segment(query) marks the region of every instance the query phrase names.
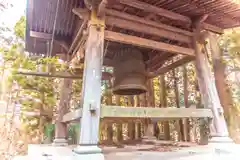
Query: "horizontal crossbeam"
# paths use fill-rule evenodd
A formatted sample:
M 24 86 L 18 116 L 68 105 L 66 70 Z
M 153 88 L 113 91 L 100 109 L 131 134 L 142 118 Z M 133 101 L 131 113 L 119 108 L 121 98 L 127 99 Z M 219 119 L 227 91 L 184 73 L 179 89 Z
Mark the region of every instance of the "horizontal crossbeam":
M 153 78 L 161 74 L 167 73 L 168 72 L 172 70 L 173 69 L 185 64 L 190 62 L 194 60 L 194 58 L 189 56 L 185 56 L 175 62 L 172 63 L 166 66 L 160 68 L 154 72 L 152 72 L 149 74 L 149 78 Z
M 193 49 L 182 47 L 165 43 L 151 40 L 134 36 L 129 35 L 116 32 L 108 31 L 106 29 L 105 34 L 105 39 L 110 41 L 133 45 L 146 48 L 152 49 L 160 51 L 166 51 L 170 53 L 180 54 L 192 56 L 195 56 L 194 51 Z
M 101 118 L 143 118 L 164 119 L 169 119 L 190 118 L 212 117 L 212 112 L 210 109 L 206 109 L 186 108 L 161 108 L 141 107 L 132 107 L 112 106 L 102 106 L 101 109 Z M 63 122 L 68 122 L 77 120 L 81 117 L 82 113 L 82 109 L 81 108 L 71 112 L 65 114 L 63 118 Z

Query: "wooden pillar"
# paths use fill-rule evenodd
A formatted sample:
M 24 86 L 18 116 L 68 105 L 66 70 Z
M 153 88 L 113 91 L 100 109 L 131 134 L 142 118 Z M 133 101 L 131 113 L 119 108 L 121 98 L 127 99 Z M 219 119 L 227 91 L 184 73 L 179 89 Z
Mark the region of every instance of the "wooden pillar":
M 128 136 L 130 141 L 131 141 L 135 140 L 135 136 L 136 132 L 135 127 L 135 123 L 133 121 L 129 121 L 131 122 L 128 122 Z M 126 97 L 128 98 L 128 106 L 134 106 L 134 98 L 135 97 L 131 96 Z
M 229 136 L 225 120 L 223 114 L 223 110 L 219 99 L 214 81 L 213 81 L 211 72 L 207 59 L 206 53 L 204 53 L 204 45 L 202 41 L 200 39 L 201 35 L 199 30 L 195 30 L 194 32 L 195 34 L 193 40 L 193 46 L 195 50 L 196 60 L 196 69 L 198 80 L 200 90 L 203 103 L 204 107 L 211 108 L 213 113 L 213 118 L 212 122 L 210 126 L 210 134 L 212 138 L 212 141 L 220 141 L 223 139 L 229 139 Z
M 178 72 L 178 68 L 172 70 L 174 81 L 174 89 L 175 95 L 176 107 L 179 108 L 180 108 L 179 92 L 178 83 L 177 79 L 178 79 L 175 72 L 179 73 Z M 180 120 L 176 120 L 177 124 L 176 124 L 177 126 L 176 127 L 178 131 L 178 141 L 182 141 L 184 137 L 184 132 L 183 121 L 181 118 Z
M 220 100 L 222 106 L 224 110 L 224 115 L 229 125 L 231 124 L 230 119 L 230 109 L 232 106 L 232 97 L 228 87 L 225 81 L 225 66 L 223 62 L 222 57 L 223 52 L 219 46 L 217 42 L 218 42 L 217 36 L 216 35 L 212 33 L 208 33 L 209 44 L 211 50 L 210 54 L 211 53 L 212 60 L 216 86 L 217 90 Z M 206 49 L 208 48 L 206 47 L 205 47 Z
M 113 123 L 111 122 L 106 122 L 107 124 L 106 123 L 107 127 L 107 142 L 109 143 L 113 143 Z M 109 93 L 107 93 L 107 105 L 113 106 L 112 105 L 112 95 L 109 91 Z
M 150 140 L 155 139 L 154 134 L 154 122 L 151 120 L 153 119 L 147 118 L 145 129 L 145 130 L 144 134 L 145 138 Z M 150 79 L 150 81 L 149 79 L 147 83 L 148 89 L 148 91 L 146 95 L 147 95 L 147 107 L 154 107 L 153 90 L 152 79 Z
M 85 48 L 85 58 L 84 67 L 83 82 L 82 109 L 82 115 L 80 129 L 80 134 L 79 143 L 78 147 L 74 149 L 76 159 L 87 159 L 96 160 L 94 159 L 104 160 L 104 157 L 102 153 L 100 148 L 97 146 L 99 139 L 98 135 L 99 131 L 100 114 L 101 102 L 101 87 L 102 67 L 103 59 L 104 37 L 104 30 L 105 24 L 104 19 L 99 19 L 96 15 L 96 10 L 92 8 L 90 18 L 88 25 L 88 35 Z
M 189 92 L 188 91 L 188 81 L 187 72 L 187 68 L 185 64 L 183 67 L 183 78 L 184 92 L 183 90 L 184 94 L 184 104 L 186 108 L 189 108 L 188 99 Z M 187 118 L 185 119 L 184 120 L 184 140 L 186 141 L 190 141 L 190 120 L 191 119 Z
M 122 142 L 123 141 L 123 137 L 122 124 L 121 122 L 117 122 L 117 140 L 118 142 Z M 120 103 L 120 96 L 119 95 L 115 95 L 116 97 L 116 105 L 118 106 L 122 105 Z
M 167 107 L 167 101 L 166 97 L 167 95 L 166 91 L 166 87 L 164 75 L 160 75 L 159 79 L 160 83 L 160 99 L 161 107 Z M 168 121 L 164 121 L 163 123 L 164 129 L 164 138 L 165 140 L 169 140 L 171 139 L 170 134 L 170 128 L 169 123 Z
M 66 145 L 68 144 L 67 139 L 67 134 L 68 130 L 67 129 L 67 124 L 62 122 L 62 119 L 64 115 L 68 112 L 68 109 L 71 97 L 72 81 L 71 79 L 63 79 L 62 84 L 60 95 L 60 101 L 57 108 L 57 114 L 55 126 L 55 138 L 53 142 L 53 145 L 62 146 L 62 145 Z
M 136 139 L 141 140 L 142 135 L 141 134 L 141 122 L 137 122 L 136 126 L 137 130 L 136 131 Z M 141 107 L 140 96 L 142 95 L 139 95 L 135 96 L 135 107 Z

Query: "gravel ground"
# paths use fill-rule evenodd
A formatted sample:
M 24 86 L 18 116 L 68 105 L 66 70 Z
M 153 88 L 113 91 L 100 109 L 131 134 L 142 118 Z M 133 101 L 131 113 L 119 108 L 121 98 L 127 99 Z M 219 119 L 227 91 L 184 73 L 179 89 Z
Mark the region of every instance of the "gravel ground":
M 153 144 L 142 144 L 128 145 L 120 148 L 112 146 L 108 146 L 102 147 L 105 158 L 105 160 L 164 160 L 224 160 L 228 159 L 235 160 L 240 160 L 240 145 L 230 144 L 219 144 L 204 146 L 199 146 L 192 144 L 180 143 L 176 144 L 168 142 L 157 142 Z M 33 149 L 30 154 L 35 157 L 39 157 L 43 153 L 48 152 L 51 156 L 47 158 L 41 158 L 41 160 L 71 160 L 70 156 L 72 148 L 76 146 L 62 147 L 59 148 L 47 146 L 46 145 L 40 147 L 38 146 Z M 26 159 L 20 159 L 23 160 L 28 160 Z M 44 148 L 46 149 L 39 149 Z M 31 159 L 33 158 L 28 157 Z M 37 160 L 36 158 L 33 159 Z

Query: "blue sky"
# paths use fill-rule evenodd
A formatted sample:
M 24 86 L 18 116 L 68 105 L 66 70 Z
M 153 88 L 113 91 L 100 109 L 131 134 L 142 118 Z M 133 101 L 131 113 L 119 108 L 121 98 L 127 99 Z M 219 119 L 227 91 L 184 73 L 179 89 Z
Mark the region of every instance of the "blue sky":
M 7 0 L 8 2 L 11 1 L 10 2 L 13 6 L 14 7 L 10 7 L 0 15 L 0 23 L 2 23 L 2 22 L 9 27 L 12 28 L 20 17 L 25 14 L 26 2 L 26 0 Z

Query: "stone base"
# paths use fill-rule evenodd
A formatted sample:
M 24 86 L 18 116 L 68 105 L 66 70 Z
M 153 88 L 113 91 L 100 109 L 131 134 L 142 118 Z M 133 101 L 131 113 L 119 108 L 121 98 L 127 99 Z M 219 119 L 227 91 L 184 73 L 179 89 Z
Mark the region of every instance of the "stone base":
M 54 146 L 68 146 L 68 141 L 65 139 L 54 139 L 53 143 L 51 144 Z
M 215 136 L 217 137 L 213 137 L 209 140 L 209 144 L 220 143 L 234 143 L 232 139 L 231 138 L 226 136 L 227 137 L 219 137 Z
M 101 148 L 100 148 L 97 146 L 80 146 L 76 147 L 73 151 L 73 155 L 72 157 L 73 159 L 71 160 L 77 160 L 81 159 L 88 160 L 104 160 L 104 156 L 102 152 Z
M 142 139 L 143 142 L 153 142 L 157 141 L 157 138 L 153 136 L 143 136 Z

